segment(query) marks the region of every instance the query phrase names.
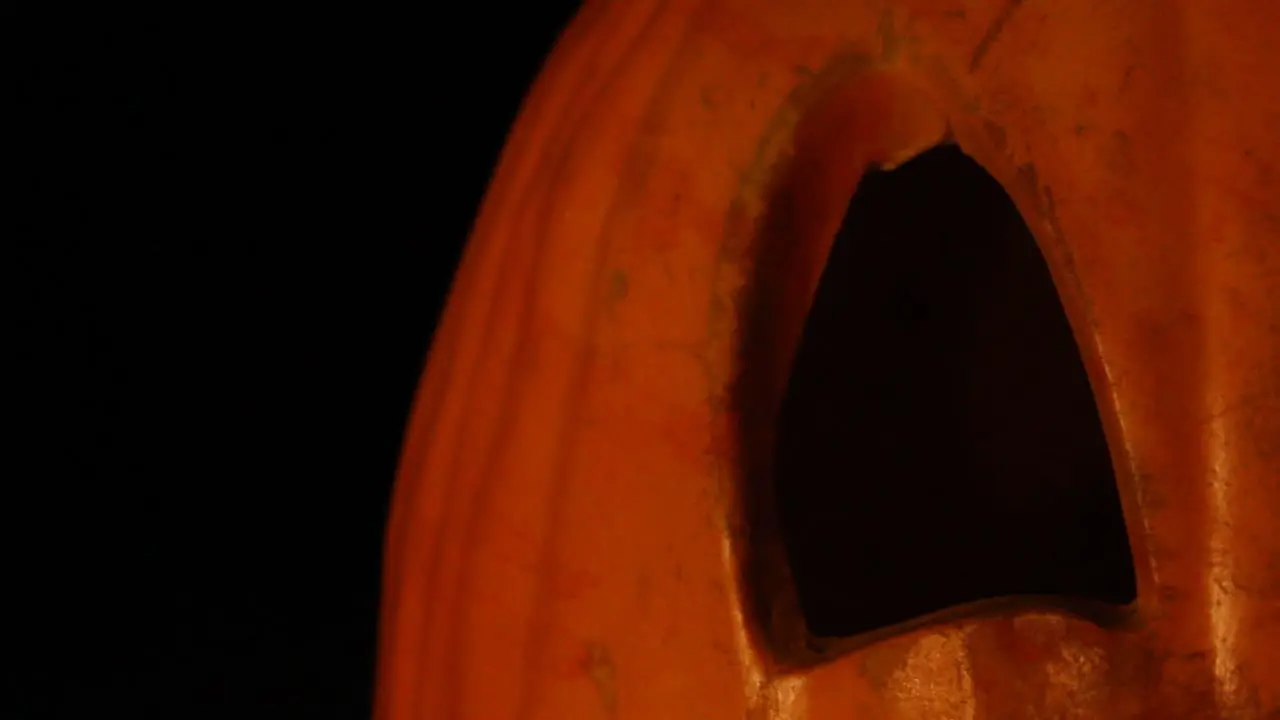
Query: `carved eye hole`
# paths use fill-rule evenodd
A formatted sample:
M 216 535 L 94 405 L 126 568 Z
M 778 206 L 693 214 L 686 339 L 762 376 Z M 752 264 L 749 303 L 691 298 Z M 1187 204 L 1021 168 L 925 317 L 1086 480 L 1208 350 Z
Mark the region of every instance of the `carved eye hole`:
M 777 425 L 773 480 L 778 521 L 799 604 L 811 636 L 855 636 L 974 601 L 1014 595 L 1048 595 L 1126 605 L 1136 597 L 1135 577 L 1108 449 L 1084 366 L 1045 261 L 1013 202 L 996 180 L 955 146 L 940 146 L 891 171 L 872 171 L 863 178 L 846 213 L 806 323 Z

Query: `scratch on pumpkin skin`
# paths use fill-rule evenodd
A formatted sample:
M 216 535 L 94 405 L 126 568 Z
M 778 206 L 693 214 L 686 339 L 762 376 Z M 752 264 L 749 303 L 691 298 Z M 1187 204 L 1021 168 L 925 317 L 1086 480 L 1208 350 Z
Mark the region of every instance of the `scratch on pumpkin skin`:
M 598 696 L 608 716 L 615 717 L 617 709 L 617 696 L 616 669 L 610 653 L 607 647 L 599 643 L 591 642 L 586 644 L 586 653 L 582 663 L 582 668 L 594 684 Z
M 992 21 L 973 51 L 969 65 L 969 72 L 974 72 L 979 68 L 997 39 L 999 38 L 1008 22 L 1016 12 L 1025 4 L 1026 0 L 1008 0 Z

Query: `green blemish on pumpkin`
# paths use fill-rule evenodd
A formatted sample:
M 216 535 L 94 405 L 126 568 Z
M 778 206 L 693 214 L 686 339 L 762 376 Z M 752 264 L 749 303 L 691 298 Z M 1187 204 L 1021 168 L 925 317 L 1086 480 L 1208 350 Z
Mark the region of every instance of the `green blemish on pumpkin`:
M 626 299 L 629 293 L 629 279 L 627 273 L 621 269 L 615 269 L 612 273 L 609 281 L 608 292 L 608 301 L 611 306 L 619 303 Z
M 615 665 L 607 647 L 599 643 L 591 642 L 586 645 L 586 653 L 582 664 L 582 668 L 592 682 L 602 705 L 611 718 L 616 715 L 618 697 Z

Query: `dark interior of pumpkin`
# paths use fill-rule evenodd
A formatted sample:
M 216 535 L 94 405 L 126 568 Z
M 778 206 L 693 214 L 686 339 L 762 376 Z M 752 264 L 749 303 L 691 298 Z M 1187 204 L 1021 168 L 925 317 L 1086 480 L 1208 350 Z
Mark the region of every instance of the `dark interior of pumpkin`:
M 1135 598 L 1134 571 L 1107 444 L 1084 366 L 1045 262 L 1023 218 L 998 182 L 954 145 L 934 148 L 893 171 L 872 171 L 862 179 L 847 211 L 806 323 L 776 430 L 773 482 L 786 555 L 806 624 L 815 637 L 844 637 L 880 629 L 973 601 L 1015 595 L 1050 595 L 1124 605 Z

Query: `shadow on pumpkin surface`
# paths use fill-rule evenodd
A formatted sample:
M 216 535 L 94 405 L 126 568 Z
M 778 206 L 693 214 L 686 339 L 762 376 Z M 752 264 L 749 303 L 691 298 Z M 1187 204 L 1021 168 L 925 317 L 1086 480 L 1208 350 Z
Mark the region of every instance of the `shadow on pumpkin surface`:
M 845 215 L 807 319 L 773 437 L 770 500 L 758 501 L 780 538 L 800 615 L 812 638 L 848 637 L 882 629 L 986 598 L 1035 595 L 1121 606 L 1136 595 L 1134 570 L 1108 450 L 1087 375 L 1045 261 L 1012 201 L 994 178 L 954 146 L 940 146 L 891 171 L 872 171 L 863 177 Z

